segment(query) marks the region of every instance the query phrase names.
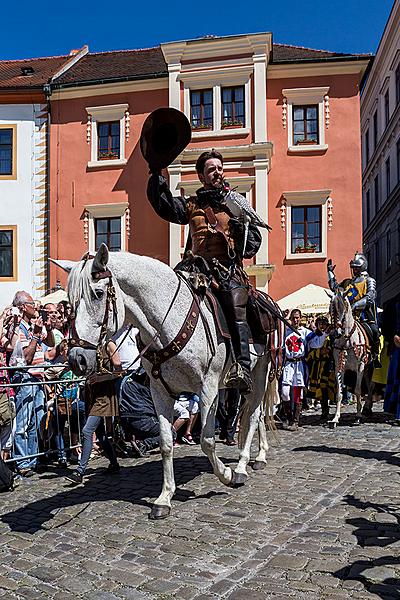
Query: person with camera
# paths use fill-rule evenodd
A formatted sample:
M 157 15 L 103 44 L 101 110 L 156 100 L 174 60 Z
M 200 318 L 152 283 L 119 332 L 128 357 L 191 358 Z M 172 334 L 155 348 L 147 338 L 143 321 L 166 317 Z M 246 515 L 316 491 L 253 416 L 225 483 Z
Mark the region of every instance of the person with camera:
M 31 295 L 24 291 L 20 291 L 15 294 L 12 305 L 19 310 L 20 316 L 17 332 L 17 336 L 10 362 L 15 364 L 16 369 L 12 378 L 12 383 L 32 384 L 15 388 L 15 402 L 16 410 L 13 458 L 16 462 L 16 468 L 19 474 L 24 477 L 31 477 L 37 464 L 39 424 L 44 413 L 44 403 L 43 370 L 38 366 L 44 364 L 44 345 L 51 347 L 55 346 L 52 326 L 49 319 L 44 323 L 36 308 L 36 304 Z M 25 365 L 32 367 L 29 369 L 17 369 Z

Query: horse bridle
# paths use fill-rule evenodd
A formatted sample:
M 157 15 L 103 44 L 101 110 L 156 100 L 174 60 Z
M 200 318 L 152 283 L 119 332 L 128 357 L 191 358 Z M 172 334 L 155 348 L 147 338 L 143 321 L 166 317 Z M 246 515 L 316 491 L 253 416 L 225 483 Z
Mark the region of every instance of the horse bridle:
M 97 344 L 92 343 L 80 338 L 76 331 L 75 318 L 71 321 L 69 344 L 69 348 L 77 347 L 83 349 L 92 350 L 96 350 L 96 355 L 97 373 L 109 372 L 104 366 L 104 359 L 102 351 L 108 328 L 109 314 L 110 310 L 112 310 L 116 333 L 118 329 L 118 314 L 116 298 L 116 291 L 112 279 L 112 273 L 107 269 L 105 270 L 92 273 L 92 277 L 96 281 L 108 278 L 106 293 L 106 298 L 105 311 Z

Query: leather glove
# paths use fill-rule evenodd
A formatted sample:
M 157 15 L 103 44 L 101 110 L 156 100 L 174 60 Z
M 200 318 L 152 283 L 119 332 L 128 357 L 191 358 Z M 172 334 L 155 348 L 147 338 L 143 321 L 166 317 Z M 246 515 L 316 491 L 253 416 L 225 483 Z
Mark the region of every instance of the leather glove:
M 336 267 L 337 266 L 332 264 L 332 259 L 328 259 L 327 266 L 327 271 L 333 273 Z

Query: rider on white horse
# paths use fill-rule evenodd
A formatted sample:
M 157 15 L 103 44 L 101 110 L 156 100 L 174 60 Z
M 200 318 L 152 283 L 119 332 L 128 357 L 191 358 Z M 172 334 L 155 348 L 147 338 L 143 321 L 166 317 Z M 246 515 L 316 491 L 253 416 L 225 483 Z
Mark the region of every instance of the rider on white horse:
M 374 359 L 374 366 L 378 368 L 381 366 L 378 359 L 379 351 L 379 329 L 377 321 L 376 298 L 376 280 L 369 275 L 368 270 L 368 263 L 364 254 L 356 252 L 354 258 L 349 262 L 352 275 L 352 279 L 346 279 L 339 284 L 336 279 L 334 271 L 336 265 L 332 265 L 332 259 L 328 260 L 327 268 L 328 272 L 328 283 L 332 292 L 336 293 L 338 288 L 342 289 L 345 297 L 349 300 L 355 318 L 365 326 L 366 332 L 371 339 L 371 348 Z
M 180 224 L 189 224 L 190 241 L 187 245 L 184 259 L 177 268 L 191 271 L 193 266 L 215 280 L 218 286 L 214 291 L 224 311 L 231 336 L 235 360 L 224 381 L 226 387 L 237 388 L 244 394 L 250 393 L 252 388 L 250 373 L 249 329 L 246 317 L 246 309 L 248 298 L 248 280 L 242 265 L 243 258 L 252 258 L 261 246 L 261 235 L 256 224 L 250 223 L 246 229 L 240 220 L 234 217 L 223 200 L 226 193 L 223 169 L 223 158 L 219 152 L 212 150 L 201 154 L 196 163 L 196 170 L 200 181 L 203 185 L 193 197 L 187 198 L 173 196 L 164 177 L 149 164 L 152 174 L 149 180 L 147 191 L 148 198 L 157 214 L 165 220 Z

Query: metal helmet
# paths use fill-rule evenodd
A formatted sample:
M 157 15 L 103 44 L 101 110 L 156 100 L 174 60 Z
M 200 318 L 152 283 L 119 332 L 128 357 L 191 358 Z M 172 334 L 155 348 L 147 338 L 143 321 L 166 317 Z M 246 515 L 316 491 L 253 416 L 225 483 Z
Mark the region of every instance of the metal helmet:
M 362 271 L 367 271 L 368 267 L 368 263 L 366 258 L 364 254 L 362 253 L 356 252 L 354 257 L 350 262 L 350 267 L 351 269 L 356 268 L 360 269 Z

